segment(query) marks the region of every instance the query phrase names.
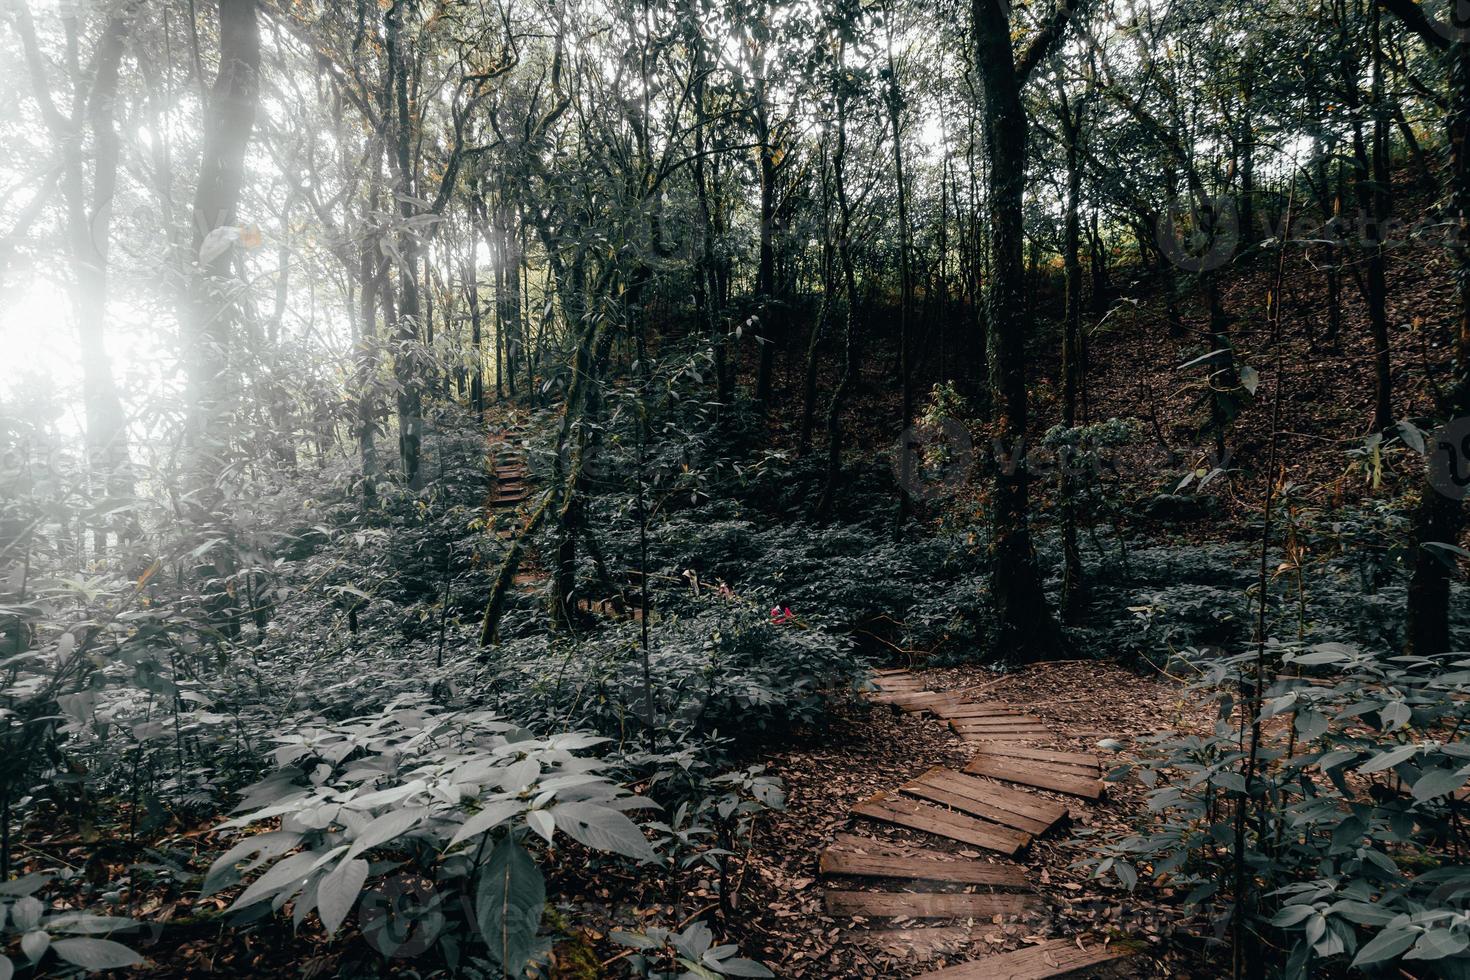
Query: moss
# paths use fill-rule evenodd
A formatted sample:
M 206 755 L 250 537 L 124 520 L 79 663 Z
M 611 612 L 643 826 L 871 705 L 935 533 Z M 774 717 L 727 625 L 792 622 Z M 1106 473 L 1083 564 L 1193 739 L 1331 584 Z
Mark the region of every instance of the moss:
M 583 933 L 573 929 L 566 917 L 553 907 L 548 906 L 543 921 L 549 930 L 565 937 L 553 946 L 550 976 L 556 980 L 595 980 L 602 975 L 601 962 L 594 948 Z

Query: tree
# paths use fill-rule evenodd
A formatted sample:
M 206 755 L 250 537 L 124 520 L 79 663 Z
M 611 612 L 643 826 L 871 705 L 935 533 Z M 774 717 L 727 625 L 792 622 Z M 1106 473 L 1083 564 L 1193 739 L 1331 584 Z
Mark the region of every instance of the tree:
M 15 4 L 15 25 L 22 42 L 34 95 L 53 143 L 60 170 L 59 184 L 64 204 L 67 248 L 74 284 L 75 315 L 83 375 L 87 458 L 97 492 L 117 496 L 130 496 L 134 485 L 129 471 L 127 423 L 107 352 L 108 261 L 119 158 L 119 142 L 114 120 L 121 64 L 131 27 L 131 9 L 117 8 L 106 15 L 89 64 L 84 70 L 79 59 L 82 25 L 75 14 L 63 18 L 67 56 L 66 69 L 73 96 L 68 112 L 58 108 L 28 3 Z M 105 551 L 108 533 L 105 524 L 94 527 L 95 550 Z M 90 192 L 88 186 L 87 133 L 91 131 Z
M 1032 320 L 1023 261 L 1023 198 L 1025 194 L 1028 120 L 1021 91 L 1040 62 L 1060 41 L 1081 0 L 1062 0 L 1018 56 L 1012 46 L 1013 30 L 1009 5 L 1001 0 L 972 0 L 976 71 L 984 90 L 984 140 L 991 185 L 990 218 L 990 277 L 986 295 L 986 316 L 989 327 L 989 363 L 994 435 L 1014 458 L 994 471 L 992 489 L 991 587 L 999 650 L 1020 660 L 1042 659 L 1059 651 L 1060 634 L 1045 595 L 1029 529 L 1027 472 L 1019 457 L 1024 451 L 1028 428 L 1026 344 Z
M 1452 5 L 1450 23 L 1432 21 L 1421 8 L 1402 0 L 1380 0 L 1381 4 L 1418 35 L 1443 61 L 1447 83 L 1445 126 L 1450 158 L 1444 173 L 1450 227 L 1448 242 L 1457 264 L 1458 303 L 1450 377 L 1439 406 L 1440 418 L 1461 421 L 1470 417 L 1470 249 L 1465 246 L 1470 240 L 1470 12 L 1461 5 Z M 1458 439 L 1431 440 L 1427 464 L 1429 469 L 1414 516 L 1415 553 L 1406 609 L 1406 652 L 1419 656 L 1431 656 L 1451 650 L 1449 626 L 1450 580 L 1454 553 L 1445 546 L 1456 546 L 1465 522 L 1464 502 L 1433 476 L 1437 464 L 1455 468 L 1465 465 Z

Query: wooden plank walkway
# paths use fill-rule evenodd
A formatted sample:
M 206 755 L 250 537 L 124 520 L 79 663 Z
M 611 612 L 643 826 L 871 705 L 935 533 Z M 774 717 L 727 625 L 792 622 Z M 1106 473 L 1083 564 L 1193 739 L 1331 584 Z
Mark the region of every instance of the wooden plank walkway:
M 831 914 L 840 915 L 887 918 L 922 918 L 943 919 L 975 917 L 987 919 L 995 915 L 1019 916 L 1040 908 L 1039 898 L 1023 894 L 975 894 L 946 892 L 930 893 L 850 891 L 828 890 L 825 896 L 827 909 Z
M 962 812 L 1034 835 L 1044 834 L 1067 819 L 1066 806 L 1028 793 L 1009 789 L 996 783 L 937 767 L 901 787 L 904 793 L 953 808 Z
M 953 884 L 1013 888 L 1027 888 L 1024 869 L 1016 865 L 991 863 L 973 859 L 955 858 L 942 852 L 902 849 L 884 846 L 879 842 L 847 837 L 837 840 L 822 853 L 818 868 L 824 875 L 899 879 Z
M 922 679 L 901 667 L 875 671 L 866 699 L 907 713 L 935 715 L 976 750 L 963 772 L 938 766 L 854 806 L 850 815 L 1015 857 L 1036 837 L 1050 832 L 1070 819 L 1067 805 L 1036 791 L 1045 790 L 1094 801 L 1103 799 L 1102 763 L 1094 755 L 1045 747 L 1056 737 L 1044 721 L 1012 705 L 992 700 L 970 700 L 970 691 L 928 691 Z M 925 846 L 908 846 L 840 833 L 818 858 L 821 877 L 850 882 L 825 893 L 829 914 L 860 919 L 987 919 L 997 916 L 1022 916 L 1039 908 L 1035 894 L 992 891 L 974 894 L 969 889 L 1029 889 L 1024 867 L 967 858 Z M 1074 939 L 1056 939 L 1034 946 L 986 957 L 923 975 L 946 980 L 1042 980 L 1113 963 L 1131 954 L 1130 944 L 1080 946 Z M 969 928 L 942 926 L 926 929 L 849 930 L 849 941 L 912 950 L 924 956 L 941 955 L 968 941 Z M 899 883 L 948 887 L 948 891 L 898 891 Z M 885 890 L 855 890 L 850 884 L 866 879 Z
M 921 980 L 1043 980 L 1067 975 L 1118 961 L 1130 955 L 1132 951 L 1119 947 L 1094 946 L 1080 949 L 1073 940 L 1060 939 L 1006 953 L 998 954 L 921 975 Z
M 1073 770 L 1053 766 L 1048 763 L 997 757 L 993 755 L 979 755 L 965 767 L 965 772 L 1009 781 L 1093 800 L 1101 799 L 1106 787 L 1100 778 Z
M 1032 835 L 940 807 L 907 799 L 891 793 L 881 793 L 853 808 L 852 813 L 870 819 L 920 831 L 1012 856 L 1029 846 Z

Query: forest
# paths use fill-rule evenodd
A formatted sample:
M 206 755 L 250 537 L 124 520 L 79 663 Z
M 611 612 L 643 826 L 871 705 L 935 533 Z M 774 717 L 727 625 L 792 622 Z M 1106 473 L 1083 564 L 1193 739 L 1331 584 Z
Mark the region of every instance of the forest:
M 1470 977 L 1470 150 L 1470 3 L 1449 0 L 0 0 L 0 786 L 0 977 L 601 978 Z

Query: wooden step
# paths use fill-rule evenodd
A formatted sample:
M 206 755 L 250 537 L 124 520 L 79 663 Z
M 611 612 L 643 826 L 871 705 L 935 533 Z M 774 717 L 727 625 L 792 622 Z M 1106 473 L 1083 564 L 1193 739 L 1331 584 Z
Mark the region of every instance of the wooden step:
M 1098 945 L 1082 949 L 1073 940 L 1061 939 L 1007 953 L 993 955 L 959 965 L 920 975 L 920 980 L 1045 980 L 1114 962 L 1131 955 L 1131 949 Z
M 1019 866 L 995 864 L 969 859 L 949 859 L 938 852 L 928 852 L 931 856 L 902 856 L 863 852 L 834 844 L 823 851 L 818 865 L 822 875 L 835 876 L 839 875 L 926 881 L 962 885 L 984 885 L 994 887 L 1027 888 L 1024 869 Z
M 901 797 L 896 794 L 881 793 L 855 806 L 852 814 L 921 831 L 1012 856 L 1025 849 L 1031 841 L 1031 834 L 935 806 Z
M 1035 835 L 1044 834 L 1068 818 L 1066 806 L 1031 793 L 1011 789 L 989 781 L 937 766 L 900 788 L 904 793 L 947 806 L 980 818 Z
M 968 944 L 973 931 L 969 925 L 945 925 L 941 926 L 921 926 L 909 928 L 877 929 L 856 928 L 845 930 L 842 937 L 844 942 L 876 948 L 896 957 L 912 956 L 920 960 L 928 960 L 940 955 L 956 952 Z
M 1014 716 L 1024 714 L 1021 710 L 1013 706 L 991 702 L 981 703 L 961 701 L 935 711 L 939 716 L 946 719 L 981 719 L 985 718 Z
M 879 676 L 889 676 L 906 675 L 910 673 L 908 668 L 874 668 L 872 674 Z
M 1022 894 L 980 894 L 841 891 L 829 890 L 824 897 L 829 914 L 883 918 L 990 918 L 996 915 L 1019 916 L 1039 907 L 1039 897 Z
M 925 690 L 893 690 L 882 689 L 865 692 L 867 697 L 876 700 L 893 699 L 922 700 L 940 703 L 958 703 L 963 696 L 947 692 L 937 692 Z
M 912 693 L 906 692 L 896 692 L 892 693 L 869 693 L 866 698 L 874 703 L 891 705 L 907 713 L 929 712 L 938 713 L 938 709 L 953 703 L 955 696 L 925 692 Z
M 1080 772 L 1100 775 L 1102 770 L 1101 764 L 1097 757 L 1089 754 L 1027 748 L 1016 746 L 1011 747 L 997 746 L 979 750 L 982 754 L 1004 758 L 1034 761 L 1058 768 L 1074 769 Z
M 1033 722 L 1019 721 L 1013 722 L 996 723 L 985 725 L 951 726 L 954 733 L 964 736 L 1004 737 L 1015 735 L 1042 738 L 1051 737 L 1051 732 L 1044 726 Z
M 960 736 L 965 742 L 980 745 L 994 744 L 1003 745 L 1028 745 L 1052 740 L 1053 736 L 1048 732 L 1028 732 L 993 733 L 959 732 Z
M 1023 714 L 1011 714 L 974 718 L 960 718 L 948 720 L 948 726 L 955 730 L 980 730 L 1013 727 L 1036 727 L 1045 730 L 1047 725 L 1036 717 Z
M 873 680 L 874 685 L 882 691 L 889 692 L 901 691 L 934 693 L 936 692 L 927 692 L 922 682 L 915 678 L 904 676 L 882 677 Z
M 1105 785 L 1100 779 L 1085 774 L 1048 767 L 1045 763 L 1023 760 L 998 758 L 988 754 L 981 754 L 966 765 L 965 772 L 1077 796 L 1091 800 L 1098 800 L 1104 795 Z

